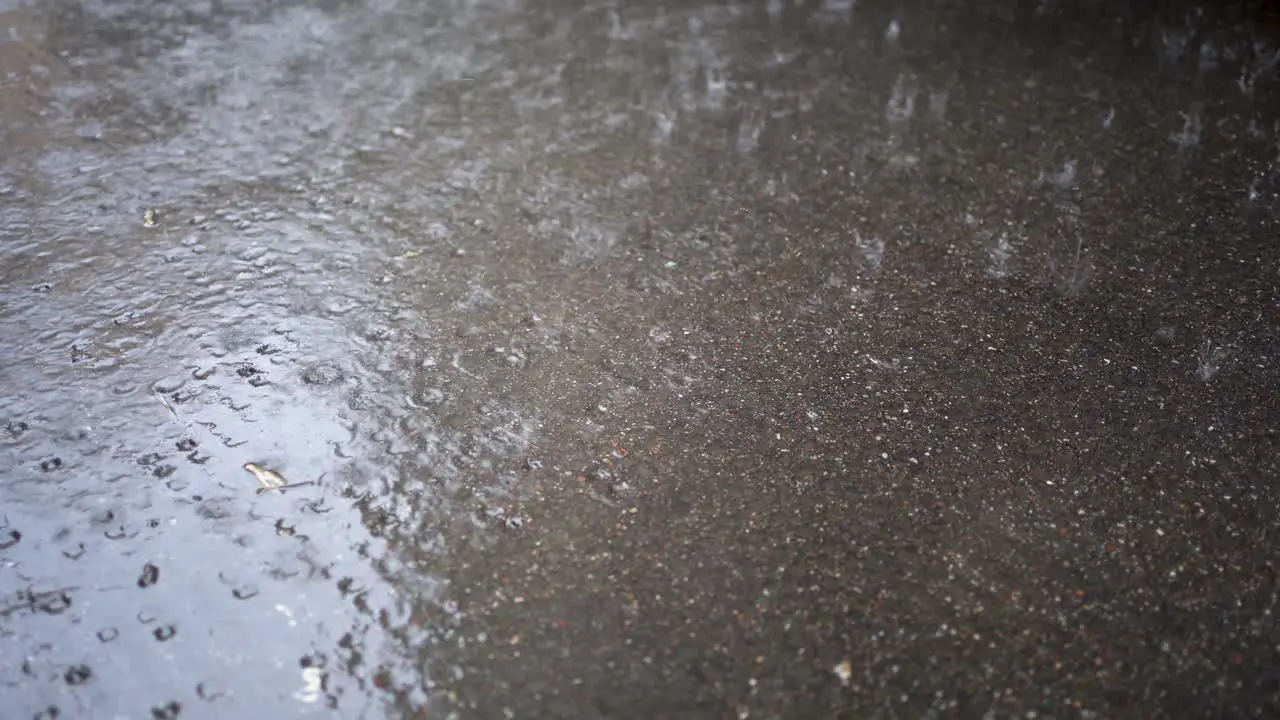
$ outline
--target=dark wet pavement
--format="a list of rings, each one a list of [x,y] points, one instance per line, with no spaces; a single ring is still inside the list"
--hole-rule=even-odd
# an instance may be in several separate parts
[[[370,0],[358,2],[0,2],[0,703],[13,718],[340,717],[364,718],[1273,717],[1280,713],[1278,378],[1280,355],[1280,33],[1266,8],[1180,6],[1153,13],[1107,3],[771,2],[654,3]],[[309,485],[262,493],[246,462]]]

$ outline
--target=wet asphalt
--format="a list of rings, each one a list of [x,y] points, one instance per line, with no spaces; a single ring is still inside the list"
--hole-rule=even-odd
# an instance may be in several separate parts
[[[1262,718],[1279,716],[1280,477],[1280,29],[1265,3],[902,2],[283,1],[0,1],[0,709],[4,718]]]

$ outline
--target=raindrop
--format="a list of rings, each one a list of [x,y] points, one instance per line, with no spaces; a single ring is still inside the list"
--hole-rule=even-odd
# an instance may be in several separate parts
[[[157,641],[164,642],[172,638],[176,633],[176,627],[172,625],[167,625],[156,628],[153,632],[153,634]]]
[[[949,98],[949,88],[945,88],[941,90],[931,91],[929,95],[929,107],[930,117],[936,122],[941,123],[945,122]]]
[[[303,702],[311,703],[316,701],[320,698],[320,694],[324,688],[324,673],[318,668],[304,665],[301,675],[305,684],[303,688],[294,693],[294,697]]]
[[[171,701],[165,705],[152,708],[151,713],[153,720],[175,720],[179,717],[181,710],[181,705],[175,701]]]
[[[92,675],[90,668],[85,665],[81,664],[70,667],[64,675],[65,682],[69,685],[79,685],[89,680]]]
[[[747,155],[751,154],[758,146],[761,133],[764,128],[764,121],[757,118],[752,113],[741,120],[738,130],[737,143],[737,150],[740,154]]]
[[[1077,229],[1074,246],[1070,242],[1062,243],[1060,249],[1049,257],[1050,271],[1055,278],[1059,291],[1067,297],[1075,298],[1080,296],[1088,285],[1092,272],[1092,265],[1081,235]]]
[[[1202,104],[1197,102],[1193,104],[1187,113],[1181,113],[1183,120],[1183,126],[1180,131],[1171,135],[1170,140],[1183,150],[1196,146],[1200,141],[1202,130]]]
[[[1209,382],[1219,371],[1226,354],[1225,348],[1215,347],[1211,340],[1207,339],[1201,344],[1198,355],[1198,364],[1196,374],[1203,382]]]
[[[152,390],[162,394],[169,394],[181,389],[185,382],[185,377],[175,375],[161,379],[152,384]]]
[[[261,246],[253,246],[240,252],[238,256],[239,259],[246,262],[252,262],[264,257],[268,252],[268,248]]]
[[[1075,186],[1077,171],[1077,162],[1074,158],[1064,162],[1062,169],[1057,173],[1047,178],[1050,183],[1062,190],[1070,189]]]
[[[40,469],[45,472],[50,472],[62,467],[63,461],[57,456],[45,460],[40,462]]]
[[[302,378],[305,383],[316,385],[331,385],[340,382],[343,376],[341,371],[334,365],[325,363],[321,363],[310,367],[304,371]]]
[[[86,550],[84,543],[77,543],[77,547],[76,551],[71,551],[65,550],[61,552],[68,560],[77,560],[85,554]]]
[[[898,21],[895,19],[890,21],[883,34],[881,46],[881,55],[884,60],[891,60],[895,59],[900,55],[901,51],[900,37],[901,33],[901,27]]]
[[[185,438],[176,442],[176,447],[179,451],[186,452],[193,450],[198,446],[198,442],[193,439]]]
[[[436,240],[442,240],[446,239],[452,234],[448,227],[442,223],[438,222],[433,222],[427,225],[426,233],[429,238]]]
[[[159,576],[159,568],[155,565],[151,563],[146,563],[143,568],[142,572],[137,582],[138,587],[145,588],[155,584],[158,580]]]
[[[1009,262],[1012,255],[1012,247],[1006,234],[1002,233],[988,250],[989,266],[987,272],[990,277],[997,280],[1005,280],[1009,274]]]
[[[55,592],[43,593],[32,598],[33,606],[34,611],[52,615],[59,615],[71,606],[71,597],[64,591],[57,591]]]
[[[914,113],[915,98],[917,91],[914,79],[903,73],[896,80],[885,108],[885,117],[890,124],[897,125],[910,120]]]
[[[866,263],[872,271],[878,271],[882,264],[885,251],[885,244],[884,240],[878,237],[865,237],[855,231],[855,244],[861,253]]]

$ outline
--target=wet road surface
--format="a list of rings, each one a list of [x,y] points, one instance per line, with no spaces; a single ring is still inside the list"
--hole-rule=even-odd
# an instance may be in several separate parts
[[[1280,710],[1278,423],[1280,148],[1280,36],[1265,9],[1180,6],[1152,14],[1106,3],[784,2],[329,2],[6,0],[0,10],[0,701],[11,718],[349,718],[1274,717]],[[268,468],[294,487],[267,491],[245,464]]]

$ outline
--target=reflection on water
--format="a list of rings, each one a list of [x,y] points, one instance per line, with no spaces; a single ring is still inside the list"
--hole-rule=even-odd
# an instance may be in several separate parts
[[[1072,16],[914,3],[547,3],[458,1],[101,3],[0,4],[0,117],[5,154],[0,164],[0,444],[0,679],[13,706],[49,717],[175,716],[209,702],[226,717],[268,709],[299,718],[338,706],[349,717],[466,706],[468,667],[517,661],[518,650],[476,651],[487,639],[477,616],[510,602],[484,564],[499,549],[522,563],[521,547],[594,547],[591,516],[628,509],[647,487],[617,475],[632,442],[654,446],[673,429],[797,414],[782,387],[808,393],[851,361],[875,374],[911,372],[915,354],[949,365],[958,355],[917,334],[907,313],[999,296],[1032,298],[1013,313],[1028,327],[1047,303],[1121,304],[1133,287],[1163,309],[1171,350],[1154,373],[1227,384],[1258,377],[1239,358],[1265,353],[1259,318],[1237,305],[1186,299],[1185,277],[1235,277],[1221,297],[1245,297],[1259,288],[1256,270],[1174,233],[1197,222],[1181,197],[1244,217],[1244,231],[1275,222],[1280,173],[1265,89],[1276,89],[1277,44],[1233,33],[1203,42],[1190,69],[1184,20],[1122,21],[1126,41],[1073,46]],[[871,392],[836,390],[893,413],[925,377],[901,378]],[[297,488],[263,493],[246,463],[272,469]]]

